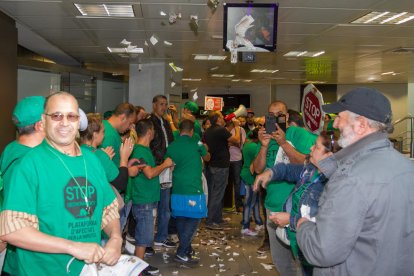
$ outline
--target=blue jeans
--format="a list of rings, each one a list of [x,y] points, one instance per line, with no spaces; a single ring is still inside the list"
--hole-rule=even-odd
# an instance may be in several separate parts
[[[125,203],[124,207],[120,210],[120,221],[121,233],[122,233],[124,229],[127,222],[128,217],[130,212],[131,212],[132,206],[132,201],[127,202],[129,203]]]
[[[179,245],[177,249],[177,255],[181,256],[185,256],[189,253],[191,252],[191,243],[199,225],[201,219],[187,217],[177,216],[176,219],[176,224],[178,233],[179,241]]]
[[[240,193],[241,178],[240,175],[243,163],[242,159],[239,161],[232,161],[230,162],[229,173],[229,183],[233,184],[234,197],[235,203],[237,209],[243,206],[243,202]]]
[[[222,221],[222,217],[223,199],[227,183],[229,172],[229,168],[209,167],[210,173],[210,183],[208,183],[209,187],[208,215],[206,222],[206,224],[221,223]]]
[[[161,189],[160,200],[158,203],[157,216],[157,233],[155,237],[155,242],[162,242],[166,240],[168,236],[168,227],[171,214],[170,205],[171,188],[166,188],[168,189]]]
[[[144,247],[148,247],[153,246],[154,228],[154,220],[155,210],[157,206],[157,202],[146,204],[132,204],[132,211],[135,221],[136,219],[135,236],[135,242],[136,246]]]
[[[253,185],[248,185],[243,182],[242,180],[241,185],[245,185],[246,192],[243,211],[243,229],[249,228],[250,226],[250,219],[252,209],[256,225],[263,225],[263,222],[260,215],[260,210],[259,197],[258,192],[254,192],[252,186]]]

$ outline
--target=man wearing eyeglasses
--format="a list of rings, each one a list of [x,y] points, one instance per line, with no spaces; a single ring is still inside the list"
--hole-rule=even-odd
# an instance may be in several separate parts
[[[0,164],[1,176],[3,180],[4,189],[7,189],[10,181],[11,172],[17,168],[20,159],[24,156],[34,147],[40,144],[44,138],[44,134],[43,125],[41,120],[44,109],[45,98],[42,96],[31,96],[23,99],[16,105],[13,111],[12,118],[13,123],[16,125],[18,136],[16,140],[7,145],[2,154],[0,160]],[[11,274],[15,269],[15,248],[9,244],[7,251],[7,258],[5,259],[4,272]],[[6,253],[5,249],[6,243],[0,243],[0,250],[2,257],[0,257],[0,272],[1,270],[4,256]],[[0,210],[2,210],[3,198],[3,191],[0,187]]]
[[[344,149],[321,162],[319,166],[329,180],[320,198],[318,212],[315,223],[302,218],[298,222],[297,241],[307,261],[315,266],[314,275],[414,275],[414,222],[413,218],[414,208],[414,164],[395,150],[387,135],[393,131],[391,103],[381,92],[371,88],[360,87],[352,90],[340,98],[338,102],[322,106],[323,110],[328,113],[338,113],[333,126],[339,130],[341,135],[338,144]]]
[[[276,162],[303,164],[306,154],[309,154],[311,146],[315,143],[317,136],[300,127],[290,126],[287,128],[286,133],[282,130],[283,126],[278,124],[276,131],[271,134],[267,134],[264,128],[259,129],[259,137],[258,152],[253,164],[254,169],[257,174],[261,173],[267,168],[272,168]],[[288,247],[276,237],[276,226],[269,220],[267,220],[267,229],[269,236],[270,249],[273,262],[280,275],[301,275],[301,269],[299,264],[294,259]],[[283,205],[294,187],[294,183],[290,183],[283,181],[278,182],[274,181],[267,186],[265,202],[266,213],[267,217],[274,212],[281,212],[283,209]],[[285,123],[289,118],[288,109],[285,103],[281,101],[275,101],[269,105],[268,110],[269,114],[276,116],[285,116]]]
[[[121,252],[122,238],[120,232],[118,206],[115,196],[106,179],[104,170],[97,158],[92,152],[82,150],[75,140],[79,127],[79,112],[77,100],[70,94],[63,91],[48,96],[42,120],[45,132],[45,140],[25,155],[10,176],[10,183],[5,191],[3,210],[0,215],[0,240],[16,246],[16,258],[17,268],[11,274],[24,275],[79,275],[84,267],[85,263],[101,263],[113,265],[118,261]],[[104,248],[100,246],[102,228],[110,238]]]

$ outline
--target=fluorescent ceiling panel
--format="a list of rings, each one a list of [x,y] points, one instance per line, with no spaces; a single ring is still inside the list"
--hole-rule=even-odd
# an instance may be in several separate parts
[[[97,5],[91,4],[76,4],[77,3],[74,4],[81,14],[86,17],[135,17],[132,5],[127,5],[105,4],[101,4]]]
[[[414,19],[414,13],[404,12],[390,12],[386,11],[382,12],[377,11],[373,11],[373,12],[367,14],[351,22],[353,24],[401,24],[410,21]]]

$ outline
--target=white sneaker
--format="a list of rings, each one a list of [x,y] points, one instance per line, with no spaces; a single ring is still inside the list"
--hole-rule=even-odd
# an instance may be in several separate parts
[[[263,230],[264,230],[264,225],[256,225],[255,227],[255,231],[259,232]]]
[[[241,230],[241,234],[251,236],[257,236],[258,234],[257,232],[249,229],[250,228],[246,228]]]

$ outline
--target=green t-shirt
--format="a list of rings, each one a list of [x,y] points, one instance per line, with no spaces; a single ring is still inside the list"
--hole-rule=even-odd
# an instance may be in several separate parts
[[[194,130],[194,133],[192,137],[192,141],[193,139],[196,143],[197,142],[201,140],[201,136],[199,136]],[[180,136],[180,132],[179,130],[175,130],[174,132],[173,130],[173,134],[174,140],[178,138]]]
[[[85,145],[87,144],[82,144],[81,147],[83,149],[88,150],[94,153],[100,162],[104,169],[106,177],[108,181],[108,182],[112,182],[118,175],[119,174],[119,170],[112,161],[106,153],[101,149],[97,149],[91,146]]]
[[[100,147],[105,148],[109,146],[112,146],[114,150],[115,154],[112,160],[112,161],[118,169],[120,163],[120,148],[122,141],[122,139],[120,135],[116,129],[112,127],[112,126],[107,120],[103,120],[104,128],[104,138],[102,143]]]
[[[294,183],[290,183],[283,181],[278,182],[274,181],[267,184],[267,193],[265,201],[265,207],[273,212],[278,212],[282,211],[283,205],[290,193],[294,187]],[[305,129],[300,127],[290,126],[286,132],[286,140],[291,142],[295,149],[301,153],[306,154],[310,154],[310,147],[316,143],[317,135],[313,134]],[[269,144],[267,153],[266,158],[266,168],[270,168],[274,166],[277,153],[278,154],[279,146],[275,140],[271,139]],[[257,153],[261,146],[259,142],[257,149]]]
[[[22,157],[26,155],[32,148],[19,143],[15,140],[6,146],[2,154],[0,159],[1,169],[3,181],[3,189],[7,190],[9,186],[10,180],[11,174],[12,176],[12,171],[18,167],[18,163],[21,161]],[[7,250],[6,256],[3,267],[3,271],[12,274],[17,270],[16,248],[12,245],[8,245]],[[2,208],[4,198],[3,195],[4,190],[0,190],[0,212]]]
[[[207,153],[205,146],[201,144],[201,145],[191,137],[184,135],[176,138],[173,143],[171,143],[167,149],[166,157],[170,157],[176,165],[175,166],[173,172],[173,181],[172,194],[191,195],[196,195],[203,194],[201,177],[202,171],[202,164],[201,157],[206,155]]]
[[[103,209],[115,200],[115,196],[105,177],[103,169],[95,155],[88,151],[82,150],[82,155],[75,157],[68,156],[57,151],[45,141],[40,145],[33,149],[23,157],[19,165],[19,170],[14,170],[11,177],[10,186],[6,191],[4,205],[4,210],[11,210],[37,216],[39,223],[39,231],[54,236],[78,242],[91,242],[99,244],[101,239],[101,229]],[[18,270],[13,272],[16,275],[66,275],[66,267],[72,256],[65,254],[49,254],[16,248]],[[85,263],[75,259],[70,266],[70,275],[79,275]],[[88,205],[91,212],[86,211]],[[85,196],[87,197],[88,204],[86,203]]]
[[[257,145],[258,144],[251,141],[249,142],[244,144],[242,151],[243,159],[243,166],[240,175],[243,181],[248,185],[252,185],[254,183],[255,177],[255,173],[253,176],[250,172],[250,166],[253,160],[254,160],[257,153]]]
[[[7,145],[4,150],[0,158],[0,168],[2,175],[3,183],[3,187],[0,188],[0,211],[2,210],[3,198],[4,198],[3,193],[3,189],[7,189],[8,184],[10,180],[11,173],[16,166],[19,162],[21,158],[27,154],[32,148],[19,143],[15,140]]]
[[[147,178],[143,172],[132,178],[132,186],[133,184],[132,193],[132,202],[135,204],[145,204],[152,203],[156,202],[160,200],[160,184],[158,175],[151,179]],[[155,160],[153,156],[150,148],[139,144],[135,144],[133,152],[131,158],[143,158],[148,166],[156,167]]]

